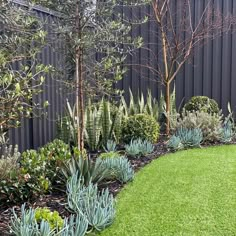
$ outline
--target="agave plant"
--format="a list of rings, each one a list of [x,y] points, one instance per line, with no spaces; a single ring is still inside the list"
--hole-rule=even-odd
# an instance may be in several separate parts
[[[127,154],[130,156],[142,156],[150,154],[154,151],[154,145],[150,142],[146,140],[138,139],[136,140],[131,140],[131,142],[127,145],[125,145],[125,149]]]
[[[80,214],[85,216],[88,222],[89,226],[96,230],[100,231],[109,226],[113,223],[115,215],[114,201],[113,196],[109,193],[108,189],[104,190],[104,189],[99,193],[97,185],[95,185],[90,182],[88,186],[85,186],[83,180],[78,173],[75,173],[67,183],[67,197],[68,209],[76,214]]]
[[[116,150],[116,146],[117,146],[116,142],[112,140],[108,140],[105,148],[104,148],[106,152],[115,152]]]
[[[87,186],[90,182],[97,183],[101,182],[104,178],[108,178],[109,176],[109,172],[98,161],[93,162],[90,158],[89,156],[85,156],[81,155],[81,154],[77,148],[75,148],[74,151],[74,157],[69,160],[65,162],[63,166],[62,171],[64,177],[64,181],[66,181],[78,172],[81,177],[83,177],[85,186],[86,184]]]
[[[220,137],[220,141],[224,143],[230,143],[232,141],[235,134],[233,130],[233,125],[229,119],[228,122],[225,124],[224,125],[222,129],[221,128]]]
[[[109,171],[110,175],[111,178],[112,176],[115,180],[116,179],[122,183],[126,183],[134,179],[134,171],[128,159],[123,156],[119,156],[121,157],[108,158],[104,159],[97,159],[97,160],[105,169]]]
[[[183,146],[179,137],[175,135],[171,136],[171,137],[167,143],[167,148],[173,151],[179,150],[183,148]]]
[[[180,138],[181,142],[182,143],[184,147],[198,147],[200,146],[202,141],[203,141],[203,135],[201,129],[197,128],[193,129],[189,129],[181,127],[181,128],[178,129],[176,133],[176,136]]]

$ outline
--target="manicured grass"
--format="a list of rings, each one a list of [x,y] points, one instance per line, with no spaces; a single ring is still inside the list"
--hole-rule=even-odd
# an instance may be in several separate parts
[[[183,151],[161,157],[153,162],[138,173],[133,183],[128,184],[125,188],[119,195],[117,199],[117,215],[115,223],[101,234],[105,236],[156,236],[160,235],[167,236],[177,235],[192,236],[198,235],[201,236],[210,235],[214,236],[231,235],[236,235],[236,146],[222,146],[208,148]]]

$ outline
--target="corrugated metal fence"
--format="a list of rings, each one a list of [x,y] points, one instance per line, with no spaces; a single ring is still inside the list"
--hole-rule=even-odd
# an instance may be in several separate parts
[[[48,101],[50,105],[45,111],[46,114],[28,119],[24,119],[20,128],[10,130],[10,140],[12,144],[18,144],[21,151],[32,148],[37,148],[41,146],[54,139],[56,134],[56,121],[59,115],[63,113],[65,106],[66,98],[71,95],[63,93],[63,85],[55,75],[52,75],[47,77],[42,89],[43,91],[42,93],[33,98],[34,100],[40,102]],[[59,49],[63,47],[62,43],[58,40],[55,45],[49,45],[44,48],[38,57],[39,62],[48,65],[52,65],[58,69],[62,69],[64,64],[63,60],[65,59],[62,53]],[[35,7],[34,10],[36,14],[45,24],[45,29],[48,33],[49,37],[51,32],[51,27],[54,20],[56,20],[56,12],[50,12],[46,9],[41,7]],[[24,6],[24,2],[18,0],[14,2]]]
[[[203,47],[197,48],[195,50],[195,55],[189,62],[185,64],[183,68],[178,75],[175,82],[176,83],[177,105],[179,105],[194,95],[205,95],[213,98],[217,101],[224,112],[227,112],[227,103],[231,102],[232,108],[236,109],[236,96],[235,92],[236,86],[236,35],[235,33],[236,27],[233,27],[229,33],[212,41],[206,42]],[[140,49],[132,56],[128,57],[128,64],[144,64],[148,61],[154,61],[155,57],[161,58],[159,46],[157,44],[158,33],[157,24],[151,20],[149,22],[133,29],[132,34],[133,37],[140,35],[144,38],[144,47],[149,49]],[[149,87],[156,98],[160,95],[160,83],[156,83],[157,79],[148,69],[141,66],[131,66],[126,78],[118,86],[126,91],[129,87],[137,93],[139,89],[145,93]],[[236,17],[236,0],[214,0],[214,5],[216,9],[219,9],[222,14],[226,15],[230,13]],[[146,15],[152,16],[152,11],[151,7],[135,7],[133,8],[124,10],[128,18],[135,20],[141,16]],[[192,0],[192,14],[195,19],[199,19],[209,0]],[[178,10],[179,4],[185,1],[177,0],[171,0],[171,4],[174,4],[174,8]],[[174,16],[178,18],[178,13]],[[155,52],[155,56],[151,53]]]
[[[223,110],[226,111],[227,103],[231,102],[232,108],[236,110],[236,97],[235,93],[236,85],[236,67],[234,64],[236,61],[236,34],[229,34],[209,42],[203,47],[196,51],[196,54],[190,62],[185,64],[176,79],[176,84],[177,104],[180,105],[184,98],[186,100],[195,95],[205,95],[214,98],[220,105]],[[44,86],[44,91],[39,97],[39,99],[48,100],[51,105],[48,110],[48,117],[34,118],[29,120],[25,120],[21,128],[11,131],[10,134],[12,143],[20,144],[21,150],[28,148],[36,148],[53,139],[56,132],[55,122],[57,115],[63,112],[65,96],[61,96],[59,90],[60,84],[49,78]],[[137,94],[138,90],[146,93],[147,89],[151,89],[153,96],[158,97],[161,89],[154,76],[149,70],[138,66],[131,66],[125,78],[118,86],[126,91],[130,88]],[[158,54],[159,50],[156,44],[157,39],[154,33],[158,31],[155,22],[149,22],[133,29],[132,34],[133,37],[140,35],[143,37],[145,44],[152,52],[156,52],[156,56],[161,57]],[[43,51],[41,55],[42,62],[58,66],[58,61],[63,60],[62,55],[48,46]],[[153,56],[146,50],[140,49],[137,53],[128,57],[128,64],[141,64],[145,60],[154,60]],[[214,0],[214,2],[220,10],[224,14],[229,12],[236,15],[236,0]],[[129,18],[134,20],[146,14],[152,14],[151,7],[143,7],[141,8],[135,7],[131,9],[121,9]],[[201,13],[208,0],[192,0],[194,4],[192,9],[195,19]],[[36,8],[35,10],[40,17],[45,20],[52,21],[55,16],[43,8]],[[173,4],[178,4],[180,0],[173,0]]]

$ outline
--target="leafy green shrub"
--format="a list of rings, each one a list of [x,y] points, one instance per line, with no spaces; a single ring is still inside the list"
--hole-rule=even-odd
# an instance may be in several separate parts
[[[191,112],[187,111],[182,114],[182,117],[178,119],[177,124],[177,129],[182,127],[188,129],[192,129],[197,128],[201,129],[201,130],[203,134],[203,141],[218,141],[220,138],[220,133],[222,125],[222,117],[224,117],[220,114],[210,114],[206,112],[202,111],[195,111]]]
[[[194,96],[185,104],[184,109],[187,111],[193,112],[194,111],[201,111],[206,112],[210,114],[218,114],[220,110],[219,111],[219,107],[217,103],[214,99],[211,99],[205,96]]]
[[[176,135],[178,137],[185,148],[192,147],[200,147],[200,145],[203,139],[203,137],[201,129],[197,128],[193,129],[189,129],[181,127],[177,130]]]
[[[88,186],[85,186],[83,180],[78,173],[73,175],[70,179],[67,184],[67,201],[68,209],[77,214],[81,214],[85,216],[87,220],[89,225],[94,229],[100,231],[112,224],[114,220],[115,214],[114,201],[113,196],[109,193],[108,189],[104,190],[104,189],[100,192],[98,191],[98,187],[90,182]]]
[[[153,143],[154,143],[158,140],[159,136],[159,125],[155,119],[151,116],[144,114],[139,114],[131,116],[125,120],[122,129],[122,135],[124,143],[128,143],[132,140],[141,138],[143,140],[147,140]]]
[[[125,149],[127,154],[130,156],[144,156],[150,154],[154,151],[154,145],[150,142],[146,140],[143,141],[142,139],[139,139],[135,140],[131,140],[131,142],[127,145],[125,145]]]
[[[134,171],[128,159],[124,157],[121,156],[121,157],[103,159],[97,159],[97,163],[101,163],[102,167],[106,169],[109,173],[109,177],[115,179],[116,179],[122,183],[126,183],[134,179]]]
[[[175,135],[171,136],[171,137],[167,143],[167,148],[172,151],[176,151],[182,149],[183,147],[183,143],[182,145],[181,140],[178,136]]]
[[[49,224],[51,230],[61,231],[60,230],[62,229],[64,222],[63,220],[57,211],[52,212],[47,208],[37,208],[35,212],[35,218],[38,224],[40,224],[43,220]]]

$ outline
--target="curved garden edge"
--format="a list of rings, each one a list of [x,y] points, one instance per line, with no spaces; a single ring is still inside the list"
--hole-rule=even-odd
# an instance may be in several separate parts
[[[229,235],[236,232],[236,228],[234,224],[236,217],[235,211],[236,207],[236,202],[234,198],[236,190],[235,182],[236,178],[236,172],[234,171],[236,166],[236,145],[218,145],[218,146],[180,151],[176,153],[164,155],[156,160],[137,173],[134,182],[127,185],[119,194],[117,198],[117,216],[114,224],[102,233],[102,235],[137,235],[181,235],[185,234],[190,235]]]

